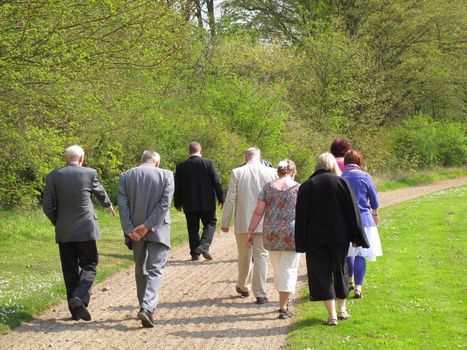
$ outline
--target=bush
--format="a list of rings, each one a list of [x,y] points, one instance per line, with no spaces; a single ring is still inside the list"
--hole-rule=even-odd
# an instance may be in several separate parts
[[[445,121],[436,121],[426,115],[420,114],[409,119],[405,120],[392,131],[392,142],[393,152],[399,160],[402,168],[429,168],[439,166],[456,166],[463,165],[467,159],[467,146],[466,127],[460,123]]]

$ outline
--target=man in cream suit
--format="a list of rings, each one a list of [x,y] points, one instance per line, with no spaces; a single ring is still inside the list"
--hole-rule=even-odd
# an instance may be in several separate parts
[[[238,253],[238,283],[235,290],[241,295],[245,297],[249,296],[250,288],[251,288],[256,299],[256,303],[261,304],[268,302],[267,295],[267,283],[266,285],[268,262],[268,251],[264,249],[262,230],[262,220],[255,231],[252,249],[247,246],[247,241],[248,225],[256,205],[258,195],[265,184],[277,178],[276,170],[266,166],[261,163],[261,154],[258,148],[254,147],[245,150],[245,162],[246,164],[233,170],[231,176],[228,190],[224,204],[222,219],[222,231],[228,232],[231,221],[233,209],[235,205],[234,233],[236,238]],[[254,263],[252,265],[252,256]]]
[[[140,307],[137,317],[141,320],[143,327],[154,328],[153,314],[157,304],[164,267],[167,261],[170,244],[170,216],[169,209],[174,190],[173,172],[159,168],[160,160],[160,155],[154,151],[148,150],[142,154],[140,165],[125,172],[120,175],[118,200],[121,223],[127,245],[133,250],[135,265],[135,275],[138,299]]]
[[[102,206],[108,208],[113,216],[115,214],[112,204],[105,190],[99,181],[96,170],[82,166],[84,161],[84,151],[79,145],[73,145],[66,149],[65,154],[66,166],[54,170],[47,177],[46,186],[43,197],[43,209],[45,213],[55,227],[56,239],[59,249],[62,268],[66,288],[69,309],[73,320],[83,319],[90,322],[91,316],[87,308],[89,304],[92,286],[96,276],[98,261],[98,254],[96,242],[100,237],[98,222],[91,199],[92,195],[98,200]]]

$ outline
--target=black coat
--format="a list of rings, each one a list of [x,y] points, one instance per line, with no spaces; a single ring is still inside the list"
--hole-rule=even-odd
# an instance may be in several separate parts
[[[342,178],[330,172],[322,170],[318,170],[304,183],[300,186],[297,198],[295,231],[296,251],[301,252],[309,251],[313,248],[321,247],[335,243],[348,243],[352,242],[365,248],[369,248],[369,245],[362,227],[355,197],[349,184]]]
[[[198,156],[192,156],[185,161],[178,164],[176,168],[175,181],[174,206],[177,208],[183,208],[184,212],[203,211],[210,211],[216,209],[216,195],[219,203],[224,203],[224,195],[218,174],[212,161]]]

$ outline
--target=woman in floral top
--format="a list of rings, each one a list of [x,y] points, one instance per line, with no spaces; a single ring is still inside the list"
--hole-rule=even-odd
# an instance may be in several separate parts
[[[296,167],[294,162],[290,160],[285,160],[280,162],[277,170],[279,178],[265,185],[259,195],[256,207],[251,219],[248,230],[248,242],[251,246],[254,231],[264,215],[263,229],[264,241],[264,246],[266,250],[270,251],[270,260],[273,266],[275,286],[279,293],[279,318],[284,319],[294,315],[288,308],[288,301],[296,286],[299,258],[300,254],[295,252],[295,236],[294,232],[295,224],[295,207],[299,184],[294,179],[296,172]]]

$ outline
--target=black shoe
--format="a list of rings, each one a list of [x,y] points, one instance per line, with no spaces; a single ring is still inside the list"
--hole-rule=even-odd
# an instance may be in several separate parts
[[[141,308],[137,315],[138,319],[140,319],[142,322],[143,327],[148,328],[153,328],[155,325],[154,319],[153,318],[152,313],[147,310],[143,308]]]
[[[250,293],[249,291],[242,291],[237,285],[236,287],[236,292],[240,294],[243,297],[247,297],[251,294]]]
[[[75,297],[69,300],[69,302],[70,308],[75,310],[76,314],[74,319],[77,320],[82,319],[85,321],[89,321],[91,320],[91,316],[87,308],[82,300],[78,297]]]
[[[71,320],[76,321],[77,321],[81,318],[79,318],[77,310],[75,308],[71,308],[71,307],[70,305]]]
[[[256,304],[260,304],[260,305],[268,303],[268,301],[269,301],[267,297],[256,297]]]
[[[196,256],[192,256],[191,259],[191,261],[198,261],[199,260],[199,256],[197,254]]]
[[[212,257],[208,250],[200,246],[195,249],[196,253],[202,254],[204,258],[208,260],[212,260]]]

